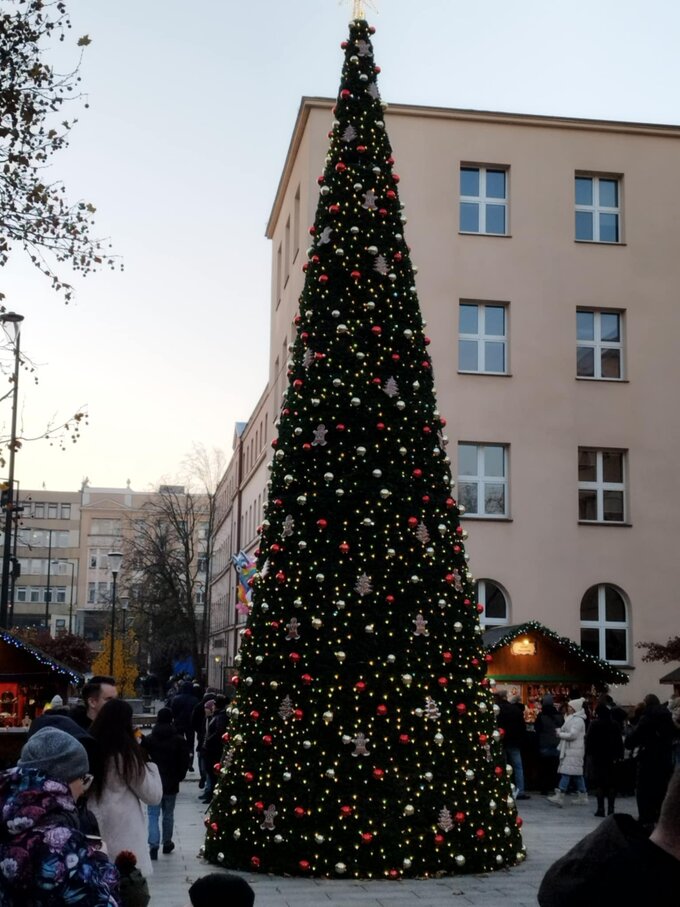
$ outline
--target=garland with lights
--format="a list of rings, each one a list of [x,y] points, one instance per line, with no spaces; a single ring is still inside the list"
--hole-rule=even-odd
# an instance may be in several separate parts
[[[273,873],[330,877],[387,878],[487,871],[512,865],[525,855],[494,710],[479,620],[453,488],[443,419],[437,411],[431,363],[416,291],[392,153],[385,127],[371,40],[374,29],[360,18],[351,23],[339,93],[307,262],[306,276],[272,461],[266,517],[262,526],[252,604],[237,661],[240,671],[215,792],[206,820],[205,857],[221,866]]]
[[[81,686],[84,680],[83,675],[69,668],[65,665],[47,655],[39,649],[29,644],[6,632],[0,631],[0,640],[11,645],[17,649],[28,652],[41,664],[50,670],[54,672],[65,676],[69,682],[77,686]],[[27,679],[32,676],[24,672],[20,675],[22,679]]]

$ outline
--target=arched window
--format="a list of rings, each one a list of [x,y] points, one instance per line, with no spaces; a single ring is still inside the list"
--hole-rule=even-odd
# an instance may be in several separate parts
[[[581,635],[581,646],[588,652],[612,663],[627,664],[629,659],[629,609],[623,593],[611,584],[599,584],[588,589],[581,602],[580,613]]]
[[[510,610],[507,596],[503,589],[495,582],[487,579],[477,581],[477,603],[484,605],[484,611],[480,617],[481,622],[484,627],[508,624]]]

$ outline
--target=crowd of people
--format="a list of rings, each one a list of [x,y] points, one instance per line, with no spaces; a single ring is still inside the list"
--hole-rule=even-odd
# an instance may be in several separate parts
[[[211,801],[226,728],[229,694],[207,690],[188,679],[173,684],[150,732],[144,736],[134,725],[132,705],[118,697],[114,678],[98,675],[83,686],[80,703],[70,708],[55,696],[46,712],[33,720],[16,767],[0,774],[0,903],[5,907],[55,907],[79,903],[91,907],[147,907],[154,860],[173,853],[174,809],[179,786],[189,770],[198,770],[201,801]],[[549,801],[561,808],[573,788],[575,803],[588,803],[588,789],[595,794],[601,825],[548,871],[538,896],[542,907],[598,902],[582,898],[581,885],[588,883],[590,892],[600,890],[591,878],[604,864],[637,866],[667,881],[680,881],[680,768],[672,775],[680,760],[680,697],[663,704],[651,693],[630,716],[603,693],[598,699],[576,696],[558,705],[548,693],[533,726],[538,754],[538,785]],[[523,758],[527,745],[527,728],[521,702],[498,691],[495,710],[508,764],[512,766],[516,800],[528,799]],[[241,877],[221,871],[199,878],[188,891],[192,907],[229,903],[231,907],[253,907],[254,892]],[[639,818],[615,814],[615,802],[624,766],[635,765],[635,788]]]
[[[150,899],[149,880],[160,849],[166,856],[173,852],[174,811],[177,792],[197,753],[202,770],[203,790],[211,790],[215,771],[207,763],[207,751],[215,763],[221,755],[221,735],[226,724],[227,697],[219,693],[204,694],[190,682],[170,694],[167,707],[160,708],[149,734],[143,735],[134,727],[132,705],[119,697],[113,677],[96,676],[84,685],[78,705],[69,708],[56,696],[42,715],[33,720],[16,766],[0,774],[0,903],[5,907],[56,907],[82,903],[83,907],[146,907]],[[254,893],[241,877],[221,871],[196,880],[188,892],[192,907],[228,903],[234,907],[253,907]],[[206,747],[217,733],[211,724],[216,717],[220,733],[220,751]]]

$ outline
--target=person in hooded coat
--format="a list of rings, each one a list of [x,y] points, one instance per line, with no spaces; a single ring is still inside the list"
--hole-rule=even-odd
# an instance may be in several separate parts
[[[552,694],[546,694],[542,700],[542,708],[534,724],[534,730],[537,736],[539,757],[539,783],[541,794],[548,795],[557,785],[557,771],[559,763],[559,738],[556,731],[564,724],[564,719],[555,706]]]
[[[673,768],[672,748],[675,731],[670,711],[662,705],[656,694],[648,694],[644,699],[644,708],[638,722],[625,741],[625,748],[637,751],[636,797],[640,822],[651,829],[657,820]]]
[[[567,716],[562,727],[557,729],[557,734],[560,739],[559,750],[560,756],[558,770],[560,777],[558,785],[553,795],[546,798],[551,802],[560,807],[564,805],[564,796],[569,787],[570,780],[573,779],[577,789],[577,803],[588,803],[588,796],[583,773],[584,769],[586,722],[586,714],[584,708],[584,698],[570,700],[567,706]]]
[[[596,817],[604,817],[605,797],[607,801],[607,815],[614,813],[617,784],[617,767],[623,756],[623,740],[619,726],[614,720],[610,708],[602,702],[596,707],[595,718],[590,725],[586,734],[585,749],[589,779],[596,790],[597,806]]]
[[[164,854],[170,854],[174,849],[173,837],[174,825],[174,809],[180,783],[185,778],[190,762],[189,748],[184,736],[177,732],[172,720],[172,711],[168,708],[161,708],[157,715],[157,719],[149,735],[142,739],[142,745],[148,754],[151,761],[157,764],[161,776],[163,795],[160,803],[148,805],[148,835],[149,853],[152,860],[157,859],[161,838],[158,820],[162,817],[162,849]]]
[[[76,801],[81,797],[91,781],[86,751],[75,737],[55,727],[44,727],[36,732],[23,747],[16,767],[0,774],[0,903],[5,907],[57,907],[80,904],[90,907],[117,907],[118,873],[103,851],[80,830]]]
[[[195,695],[193,682],[189,681],[183,681],[178,693],[172,697],[169,705],[174,723],[178,732],[184,735],[189,746],[191,759],[189,770],[193,770],[194,747],[195,736],[192,724],[192,715],[195,707],[200,701],[200,697]]]

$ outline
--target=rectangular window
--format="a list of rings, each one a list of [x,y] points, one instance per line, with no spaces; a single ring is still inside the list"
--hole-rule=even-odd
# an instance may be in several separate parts
[[[507,235],[507,170],[502,168],[461,166],[460,173],[460,208],[459,231],[465,233]]]
[[[280,303],[281,299],[282,286],[283,282],[282,245],[279,244],[276,255],[276,290],[277,308]]]
[[[623,378],[623,340],[622,335],[623,313],[618,312],[582,309],[577,311],[577,377],[619,380]]]
[[[504,304],[461,301],[459,308],[459,351],[458,370],[464,372],[503,374],[507,372],[507,312]]]
[[[27,602],[27,587],[21,586],[17,586],[15,590],[15,595],[17,602]]]
[[[65,504],[61,504],[61,519],[71,519],[71,506],[70,502]]]
[[[626,518],[625,483],[625,451],[579,448],[578,458],[579,521],[604,523],[609,522],[624,523]]]
[[[284,245],[284,287],[287,285],[290,273],[291,253],[291,221],[289,216],[285,224]]]
[[[468,516],[495,518],[506,517],[508,513],[507,474],[507,446],[499,444],[486,444],[458,443],[458,501]]]
[[[43,519],[45,515],[45,507],[44,503],[38,503],[36,502],[33,507],[33,517]]]
[[[299,252],[300,244],[300,186],[298,185],[294,199],[293,233],[293,261],[294,263]]]
[[[58,503],[48,503],[47,508],[47,517],[50,519],[58,519]]]
[[[93,582],[88,582],[88,596],[87,600],[89,604],[95,603],[96,597],[96,584]]]
[[[616,177],[600,177],[577,174],[575,178],[575,240],[605,243],[620,243],[620,180]]]

